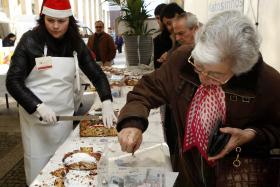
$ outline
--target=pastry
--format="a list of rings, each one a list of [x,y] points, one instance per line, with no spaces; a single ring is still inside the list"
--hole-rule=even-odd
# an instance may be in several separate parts
[[[90,174],[90,171],[80,171],[72,170],[68,172],[64,179],[64,186],[67,187],[93,187],[95,186],[94,182],[94,178],[95,176]]]
[[[70,170],[93,170],[97,168],[97,163],[100,159],[101,157],[101,153],[97,152],[86,152],[78,150],[75,150],[75,151],[65,154],[64,158],[62,160],[65,166],[66,167]]]
[[[54,184],[55,187],[65,187],[64,184],[64,178],[56,178]]]
[[[80,136],[83,137],[100,137],[113,136],[117,136],[117,131],[115,127],[109,128],[104,127],[103,123],[101,119],[97,120],[82,120],[80,123]]]
[[[62,168],[60,168],[56,170],[51,172],[52,175],[58,177],[63,178],[66,174],[68,171],[68,169],[64,167]]]

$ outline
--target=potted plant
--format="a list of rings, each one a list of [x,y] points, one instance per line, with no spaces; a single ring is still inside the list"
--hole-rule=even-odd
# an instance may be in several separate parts
[[[151,34],[156,29],[148,29],[147,20],[150,16],[147,10],[147,6],[143,0],[128,0],[124,1],[118,0],[106,0],[115,5],[119,5],[121,9],[122,15],[119,20],[124,22],[129,29],[123,35],[125,44],[126,56],[127,61],[130,66],[142,64],[149,64],[151,59],[152,53],[152,38]]]

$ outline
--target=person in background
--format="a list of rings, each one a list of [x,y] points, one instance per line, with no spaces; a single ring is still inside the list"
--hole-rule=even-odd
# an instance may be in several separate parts
[[[160,13],[167,5],[163,3],[161,4],[160,4],[155,8],[154,13],[156,19],[159,26],[159,30],[160,32],[153,40],[153,44],[154,56],[153,54],[154,60],[154,69],[156,69],[160,67],[162,63],[158,61],[163,53],[171,49],[172,45],[172,41],[169,36],[170,34],[160,19]]]
[[[156,7],[154,11],[154,15],[159,26],[159,32],[162,32],[164,28],[164,26],[160,19],[160,14],[163,9],[168,5],[164,3],[159,4],[157,7]]]
[[[102,103],[102,114],[105,127],[112,127],[115,116],[112,107],[112,97],[109,84],[105,74],[92,58],[90,51],[84,43],[79,34],[77,22],[73,16],[69,0],[47,0],[43,1],[40,15],[37,26],[23,35],[18,44],[12,57],[6,80],[6,86],[9,92],[16,100],[19,104],[19,111],[24,153],[24,165],[27,185],[29,185],[53,155],[58,147],[64,142],[73,129],[73,121],[57,121],[57,116],[72,116],[74,113],[74,92],[79,91],[79,68],[82,70],[96,88]]]
[[[87,45],[95,54],[97,63],[98,63],[103,66],[110,66],[112,65],[112,61],[115,57],[116,53],[116,50],[114,42],[112,37],[108,34],[104,32],[104,23],[100,20],[95,22],[95,26],[96,32],[92,35],[89,38]]]
[[[174,35],[177,42],[181,45],[188,45],[192,47],[194,47],[195,42],[194,40],[195,34],[199,28],[199,24],[198,20],[195,15],[189,12],[184,12],[179,15],[178,13],[175,17],[172,24],[173,24]],[[166,141],[169,147],[170,154],[173,155],[176,144],[173,137],[177,135],[176,127],[174,125],[175,122],[172,115],[171,109],[167,106],[165,108],[161,106],[161,114],[162,116],[164,112],[164,118],[163,122]],[[171,53],[175,52],[177,49],[173,49],[175,50],[169,53]]]
[[[169,34],[169,36],[168,36],[170,41],[169,41],[165,39],[164,40],[163,42],[171,42],[171,48],[168,50],[160,54],[159,58],[156,59],[156,62],[160,64],[168,62],[167,61],[168,55],[179,46],[175,39],[173,25],[173,21],[176,15],[179,15],[185,11],[176,3],[171,3],[166,6],[165,6],[160,13],[160,20],[163,24]],[[162,31],[163,35],[167,34],[166,33],[166,31]]]
[[[2,46],[5,47],[10,47],[14,46],[15,41],[16,39],[16,35],[12,33],[9,33],[2,41]]]
[[[182,45],[187,45],[194,46],[195,42],[194,40],[195,36],[195,34],[197,31],[199,27],[199,22],[196,16],[193,14],[189,12],[185,12],[181,14],[176,16],[173,22],[173,27],[175,38],[178,43]]]
[[[249,18],[236,11],[227,11],[218,14],[210,19],[196,34],[194,48],[189,45],[183,45],[173,52],[165,65],[151,73],[144,76],[127,96],[127,102],[120,112],[117,125],[118,137],[122,151],[133,153],[138,149],[142,141],[142,134],[148,127],[148,116],[151,109],[156,108],[163,104],[167,104],[172,108],[177,134],[172,136],[176,144],[174,155],[171,155],[173,170],[180,173],[174,186],[186,186],[190,187],[205,186],[237,186],[241,184],[245,186],[279,186],[279,176],[280,162],[279,157],[275,159],[270,159],[270,149],[280,148],[280,85],[280,73],[264,62],[260,50],[260,42],[257,31]],[[228,134],[231,138],[223,143],[224,147],[214,155],[209,156],[209,141],[218,121],[222,123],[219,129],[221,134]]]
[[[122,53],[122,48],[124,41],[123,42],[123,37],[120,35],[116,35],[115,42],[116,48],[117,46],[118,53]]]
[[[155,69],[159,68],[164,64],[167,62],[168,53],[170,55],[175,47],[175,37],[173,33],[174,32],[172,23],[175,18],[175,16],[184,13],[184,10],[179,6],[175,3],[172,3],[167,5],[163,4],[164,5],[159,5],[155,10],[155,16],[160,13],[160,23],[162,23],[162,28],[161,26],[159,27],[164,29],[163,30],[154,40],[154,65]],[[170,154],[173,154],[174,141],[170,134],[172,133],[165,133],[166,132],[170,132],[170,131],[175,133],[176,131],[174,127],[174,120],[171,113],[171,109],[166,105],[164,105],[160,107],[160,111],[161,117],[163,124],[165,139],[169,147]]]

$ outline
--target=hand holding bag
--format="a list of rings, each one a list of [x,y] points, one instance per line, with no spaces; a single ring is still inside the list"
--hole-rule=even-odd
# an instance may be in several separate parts
[[[222,127],[222,123],[220,119],[216,124],[209,137],[208,144],[208,150],[207,152],[209,157],[211,157],[217,155],[225,146],[228,142],[231,136],[230,134],[220,132],[220,130],[218,130]]]

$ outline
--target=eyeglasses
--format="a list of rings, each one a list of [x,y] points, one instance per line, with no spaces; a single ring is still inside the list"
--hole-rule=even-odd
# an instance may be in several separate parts
[[[95,28],[103,28],[103,26],[95,26]]]
[[[201,74],[210,79],[214,81],[219,83],[220,84],[226,84],[229,80],[232,77],[229,77],[225,79],[225,75],[220,76],[222,75],[221,74],[217,72],[206,71],[204,70],[196,64],[195,65],[194,60],[191,55],[188,59],[188,63],[189,63],[194,67],[194,71],[198,74]],[[219,77],[217,77],[217,74],[219,74]],[[225,80],[220,80],[223,79]]]

